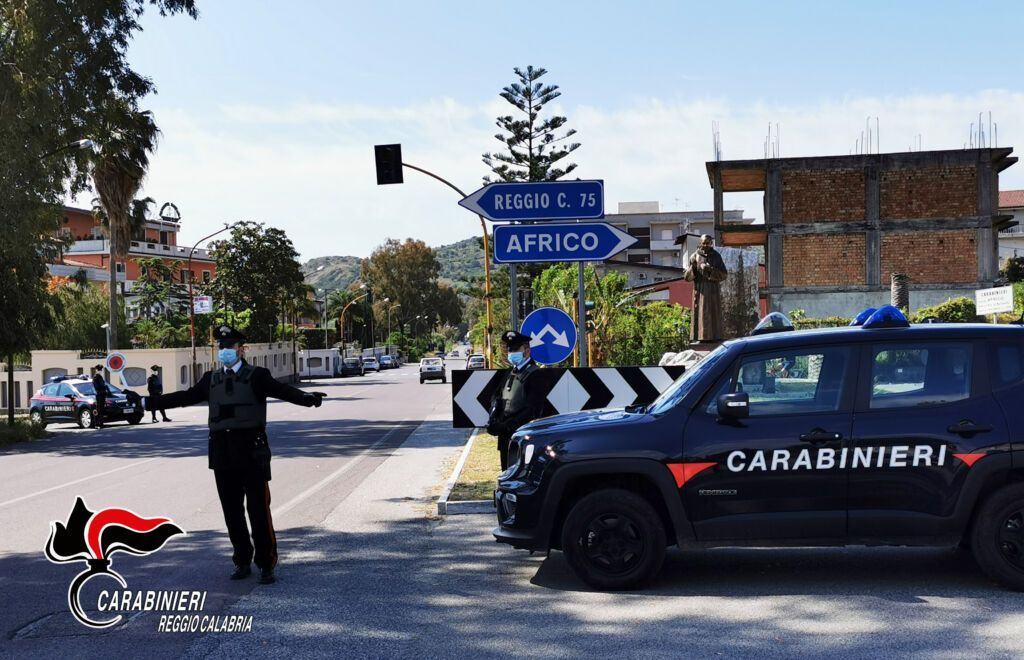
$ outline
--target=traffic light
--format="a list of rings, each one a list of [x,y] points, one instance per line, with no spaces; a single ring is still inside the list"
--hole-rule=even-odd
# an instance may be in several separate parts
[[[595,301],[585,301],[585,326],[587,332],[591,332],[595,329],[594,320],[592,316],[592,312],[595,307]]]
[[[404,182],[403,176],[402,165],[401,144],[392,144],[390,145],[375,145],[375,155],[377,182],[378,185],[391,184],[400,184]]]
[[[518,294],[519,316],[520,319],[525,319],[528,315],[534,311],[534,293],[532,289],[528,288],[520,288],[516,290]]]

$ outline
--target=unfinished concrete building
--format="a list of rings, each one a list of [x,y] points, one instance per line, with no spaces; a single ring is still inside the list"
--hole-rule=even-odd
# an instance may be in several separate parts
[[[957,296],[972,296],[975,289],[992,286],[998,275],[998,232],[1015,223],[1010,215],[1001,215],[998,208],[998,174],[1017,161],[1009,147],[976,149],[707,162],[706,166],[714,197],[716,243],[726,246],[764,246],[767,280],[763,291],[771,311],[805,310],[809,317],[852,316],[863,308],[889,303],[891,273],[909,275],[911,309],[932,305]],[[724,193],[764,191],[764,226],[735,225],[724,216]]]

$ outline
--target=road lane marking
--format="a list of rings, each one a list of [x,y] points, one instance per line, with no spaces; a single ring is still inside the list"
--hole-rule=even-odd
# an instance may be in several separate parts
[[[272,514],[275,518],[284,514],[318,491],[330,482],[347,471],[361,460],[364,456],[384,443],[397,431],[402,428],[407,419],[396,422],[395,426],[376,442],[357,454],[342,466],[316,483],[297,495],[281,506],[272,510]]]
[[[157,460],[163,457],[154,457],[95,474],[26,495],[0,503],[0,508],[42,495],[86,481],[99,477]]]

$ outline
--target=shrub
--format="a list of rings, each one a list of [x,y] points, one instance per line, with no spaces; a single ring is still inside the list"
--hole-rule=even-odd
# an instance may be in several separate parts
[[[43,427],[32,423],[27,420],[23,420],[15,419],[15,426],[8,426],[5,422],[0,427],[0,446],[36,439],[45,438],[48,434]]]
[[[961,323],[984,321],[976,314],[975,302],[969,297],[958,297],[930,307],[922,307],[912,314],[910,319],[911,323],[919,323],[930,317],[935,318],[942,322]]]

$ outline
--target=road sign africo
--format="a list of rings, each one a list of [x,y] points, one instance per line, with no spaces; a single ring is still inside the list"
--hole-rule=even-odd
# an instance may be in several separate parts
[[[530,337],[531,358],[540,364],[557,364],[571,356],[577,340],[577,330],[573,319],[564,311],[551,307],[543,307],[535,310],[523,321],[520,332]]]
[[[113,373],[118,373],[124,370],[126,366],[126,358],[124,354],[117,352],[109,354],[106,359],[105,365],[108,370]]]

